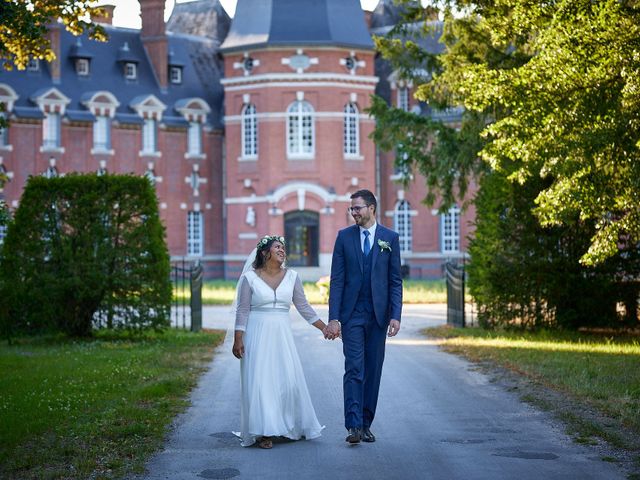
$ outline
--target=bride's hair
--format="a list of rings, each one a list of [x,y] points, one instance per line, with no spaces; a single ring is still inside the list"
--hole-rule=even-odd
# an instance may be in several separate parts
[[[254,271],[263,267],[270,256],[270,249],[273,243],[277,241],[284,245],[284,243],[279,237],[274,236],[270,237],[265,237],[262,241],[258,243],[257,248],[256,257],[252,265]],[[265,242],[264,240],[268,240]]]

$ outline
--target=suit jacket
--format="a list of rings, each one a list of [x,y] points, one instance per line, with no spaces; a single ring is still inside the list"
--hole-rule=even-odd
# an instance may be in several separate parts
[[[374,313],[379,326],[386,327],[391,319],[401,320],[402,298],[402,285],[399,237],[398,233],[385,227],[378,223],[371,248],[372,261],[371,280]],[[329,320],[338,320],[343,324],[349,321],[356,303],[363,279],[363,256],[360,240],[360,230],[357,225],[353,225],[338,232],[333,252],[329,296]],[[391,251],[380,247],[378,240],[386,241],[391,246]]]

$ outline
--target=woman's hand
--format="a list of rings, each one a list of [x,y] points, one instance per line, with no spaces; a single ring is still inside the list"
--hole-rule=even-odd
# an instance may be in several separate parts
[[[244,344],[242,336],[242,334],[238,335],[236,333],[232,350],[233,354],[236,358],[241,359],[244,355]]]

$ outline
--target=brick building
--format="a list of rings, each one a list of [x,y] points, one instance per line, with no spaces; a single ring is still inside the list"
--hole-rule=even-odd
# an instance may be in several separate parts
[[[10,178],[2,193],[10,207],[16,207],[28,175],[57,175],[78,171],[145,174],[156,186],[171,256],[202,261],[210,278],[236,278],[247,254],[264,233],[287,235],[290,264],[309,280],[328,273],[335,233],[352,222],[346,211],[351,193],[360,188],[373,189],[379,198],[379,221],[401,232],[403,262],[411,277],[440,277],[443,260],[463,256],[469,213],[462,217],[456,209],[443,216],[421,205],[425,184],[418,176],[406,192],[394,180],[393,154],[380,154],[369,137],[376,122],[364,112],[375,92],[401,107],[432,115],[443,115],[413,103],[410,86],[397,79],[387,64],[376,57],[370,33],[383,33],[396,19],[390,0],[382,0],[373,13],[361,11],[359,0],[239,1],[232,21],[217,0],[202,0],[177,4],[167,24],[163,21],[164,0],[141,0],[142,30],[112,27],[105,18],[109,41],[105,44],[71,36],[58,24],[49,33],[58,59],[50,64],[33,60],[26,71],[0,71],[0,98],[11,126],[0,134],[0,167]],[[445,112],[454,123],[460,112]],[[441,48],[435,39],[429,48]]]

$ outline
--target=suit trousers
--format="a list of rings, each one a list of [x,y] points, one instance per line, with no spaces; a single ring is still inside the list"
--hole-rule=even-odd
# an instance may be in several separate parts
[[[385,352],[386,328],[380,327],[376,320],[373,312],[360,311],[357,307],[350,319],[342,325],[343,352],[345,357],[345,373],[343,377],[345,428],[368,428],[373,421],[377,404],[382,368]]]

